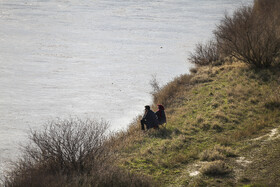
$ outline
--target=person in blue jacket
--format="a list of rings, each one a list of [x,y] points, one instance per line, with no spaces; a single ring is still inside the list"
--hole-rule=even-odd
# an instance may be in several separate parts
[[[144,130],[145,130],[145,126],[146,124],[146,129],[154,128],[158,128],[158,122],[156,114],[150,109],[150,106],[146,105],[145,108],[145,112],[143,117],[141,121],[141,129]]]

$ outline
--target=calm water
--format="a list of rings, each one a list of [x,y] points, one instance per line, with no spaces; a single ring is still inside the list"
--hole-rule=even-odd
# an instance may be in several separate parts
[[[211,35],[212,30],[226,11],[231,14],[233,10],[245,4],[251,3],[252,0],[139,0],[0,0],[0,172],[4,171],[6,161],[10,158],[14,158],[18,153],[18,143],[26,142],[26,135],[29,128],[40,128],[44,123],[57,117],[64,118],[72,116],[95,118],[109,120],[114,130],[125,128],[134,117],[143,111],[143,106],[151,102],[149,81],[152,75],[156,74],[158,80],[162,85],[181,74],[187,73],[190,66],[187,62],[187,56],[197,42],[207,40]]]

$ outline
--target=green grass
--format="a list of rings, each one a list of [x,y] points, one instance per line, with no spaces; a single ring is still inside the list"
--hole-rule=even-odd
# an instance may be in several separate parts
[[[201,67],[196,74],[182,76],[170,83],[158,93],[158,98],[154,99],[159,103],[165,103],[168,122],[167,126],[159,131],[152,131],[145,134],[135,143],[132,140],[131,143],[126,145],[125,151],[120,151],[121,156],[120,165],[125,168],[151,176],[155,180],[162,186],[171,186],[208,184],[217,185],[242,185],[244,182],[235,180],[235,162],[233,157],[224,157],[223,162],[228,165],[229,169],[224,176],[209,176],[202,174],[195,177],[190,177],[187,171],[195,164],[200,162],[200,155],[207,150],[211,150],[217,145],[222,145],[231,149],[239,156],[247,155],[255,149],[249,142],[249,140],[260,136],[266,133],[271,129],[278,126],[280,119],[278,103],[280,102],[279,96],[279,71],[275,70],[255,70],[240,64],[234,65],[226,65],[219,67]],[[280,182],[280,179],[275,178],[279,175],[270,174],[274,182]],[[259,181],[248,175],[249,180],[252,184]],[[172,95],[172,97],[167,97],[162,93],[167,93]],[[250,169],[249,173],[258,172]],[[262,183],[266,184],[267,181],[263,180]],[[170,93],[175,89],[175,93]],[[276,163],[280,164],[280,160]]]

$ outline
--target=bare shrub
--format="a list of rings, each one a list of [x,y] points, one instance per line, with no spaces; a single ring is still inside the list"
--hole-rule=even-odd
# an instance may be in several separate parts
[[[205,44],[199,43],[196,45],[195,52],[190,54],[190,56],[188,59],[190,62],[199,66],[214,65],[221,65],[220,54],[218,47],[218,46],[215,40],[210,40]]]
[[[217,27],[214,33],[217,39],[218,47],[221,51],[224,56],[231,56],[248,64],[252,65],[256,67],[268,67],[274,64],[279,63],[280,49],[280,37],[277,32],[279,25],[268,13],[264,16],[263,14],[259,14],[250,7],[242,7],[235,12],[232,17],[226,15],[225,17]]]
[[[105,151],[105,147],[101,147],[105,139],[106,141],[106,134],[105,134],[108,129],[108,123],[104,121],[98,122],[94,120],[89,120],[83,121],[79,119],[71,119],[69,120],[62,120],[54,121],[49,124],[45,126],[43,131],[31,131],[30,139],[33,143],[25,148],[25,152],[37,162],[43,163],[52,161],[54,165],[53,166],[55,170],[66,172],[69,170],[81,171],[88,166],[87,160],[90,159],[93,164],[94,160],[99,161],[104,158],[103,152]]]
[[[150,84],[153,90],[152,90],[151,94],[153,95],[157,94],[160,90],[159,82],[158,81],[156,75],[152,75],[152,79],[150,80]]]
[[[44,129],[40,131],[31,131],[30,136],[31,143],[23,148],[24,154],[14,165],[13,169],[7,173],[5,180],[5,186],[93,186],[153,186],[152,180],[148,177],[137,174],[135,174],[115,166],[115,162],[118,158],[116,154],[117,150],[116,145],[117,140],[109,136],[108,129],[108,123],[104,121],[87,120],[83,121],[79,119],[72,119],[68,120],[57,120],[45,125]]]
[[[231,170],[228,166],[224,161],[218,160],[219,161],[214,161],[207,164],[202,168],[202,173],[206,175],[210,175],[215,176],[223,175],[227,174],[231,172]]]
[[[20,179],[27,179],[25,175],[32,173],[32,176],[46,176],[47,174],[50,176],[59,174],[62,175],[69,175],[74,172],[83,173],[89,172],[96,163],[100,164],[104,162],[109,158],[105,153],[106,148],[102,143],[107,139],[106,134],[108,127],[108,123],[103,121],[98,122],[93,120],[89,120],[83,121],[79,119],[72,119],[68,120],[61,120],[53,121],[46,125],[42,131],[31,131],[29,138],[31,141],[29,145],[23,147],[23,157],[16,163],[13,171],[9,173],[10,177],[7,177],[6,182],[11,183],[15,180]]]

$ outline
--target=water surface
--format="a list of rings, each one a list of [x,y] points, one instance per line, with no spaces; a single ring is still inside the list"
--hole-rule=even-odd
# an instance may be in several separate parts
[[[14,158],[18,153],[18,142],[25,142],[28,128],[39,128],[47,121],[58,117],[65,118],[72,116],[96,118],[110,121],[113,129],[124,129],[133,118],[143,110],[143,106],[151,102],[149,81],[152,75],[156,74],[159,82],[163,85],[174,77],[188,72],[190,66],[187,62],[188,53],[193,49],[195,43],[206,40],[211,37],[211,32],[225,12],[231,13],[235,9],[243,4],[251,3],[253,0],[239,0],[235,1],[227,0],[86,0],[0,0],[0,162],[0,171],[3,171],[4,163],[10,158]]]

